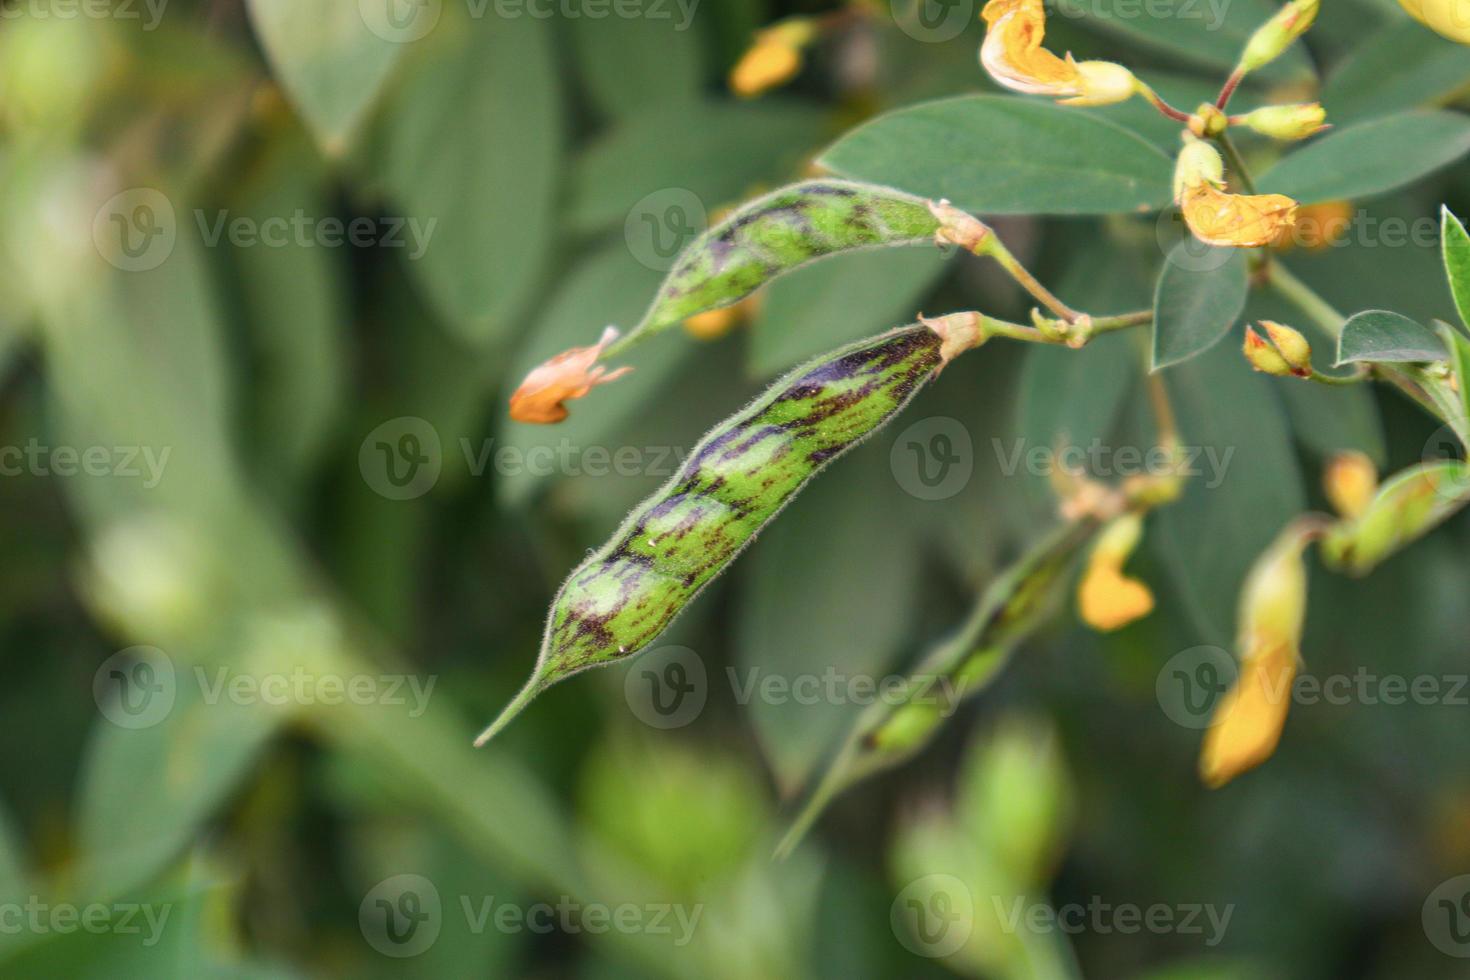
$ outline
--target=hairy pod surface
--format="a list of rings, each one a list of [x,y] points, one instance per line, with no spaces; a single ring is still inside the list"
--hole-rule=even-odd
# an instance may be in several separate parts
[[[928,327],[916,324],[838,349],[787,374],[747,407],[708,432],[667,484],[633,510],[610,540],[571,574],[553,603],[536,668],[527,686],[478,741],[481,745],[546,687],[581,670],[611,663],[639,652],[658,636],[697,593],[714,578],[815,474],[891,419],[941,366],[942,339]]]
[[[829,179],[797,183],[745,204],[693,241],[679,256],[639,325],[605,352],[609,357],[643,338],[698,313],[733,304],[779,276],[812,261],[843,252],[877,247],[919,244],[932,241],[939,224],[923,199],[881,186]]]

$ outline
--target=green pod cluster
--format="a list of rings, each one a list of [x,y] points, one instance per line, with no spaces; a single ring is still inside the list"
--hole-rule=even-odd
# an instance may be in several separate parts
[[[966,622],[928,654],[890,703],[877,703],[863,713],[813,789],[780,844],[777,853],[789,853],[832,799],[859,781],[904,762],[929,742],[960,702],[983,691],[1004,667],[1012,651],[1053,614],[1065,591],[1075,560],[1100,527],[1096,519],[1085,517],[1058,526],[983,592]]]
[[[1325,532],[1320,545],[1321,556],[1329,568],[1354,575],[1365,575],[1387,558],[1429,532],[1470,501],[1470,466],[1458,460],[1444,460],[1411,467],[1384,483],[1361,516],[1335,524]]]
[[[847,251],[932,242],[939,223],[923,199],[881,186],[829,179],[800,182],[744,204],[685,248],[668,274],[640,323],[603,354],[610,357],[644,338],[695,314],[731,305],[777,277],[814,260]]]
[[[787,374],[751,404],[707,433],[669,482],[633,510],[610,540],[570,574],[553,603],[535,670],[525,688],[478,740],[481,745],[545,688],[581,670],[622,660],[644,649],[672,620],[820,470],[889,421],[942,366],[942,339],[927,326],[913,325],[838,349]]]

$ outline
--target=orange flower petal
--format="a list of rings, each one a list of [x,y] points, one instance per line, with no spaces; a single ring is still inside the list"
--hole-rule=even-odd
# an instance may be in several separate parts
[[[1090,627],[1103,632],[1111,632],[1147,615],[1154,608],[1154,596],[1143,582],[1126,576],[1114,565],[1094,562],[1088,569],[1079,588],[1078,599],[1080,616]]]
[[[1297,669],[1297,658],[1294,650],[1284,645],[1246,656],[1237,684],[1217,705],[1214,719],[1205,736],[1200,763],[1200,774],[1207,785],[1216,788],[1267,760],[1277,748],[1291,700],[1291,690]]]
[[[1230,247],[1254,247],[1270,244],[1291,226],[1298,204],[1289,197],[1277,194],[1251,195],[1230,194],[1209,182],[1197,182],[1182,188],[1180,204],[1184,218],[1196,238],[1209,244]]]
[[[1045,16],[1042,0],[989,0],[982,14],[988,26],[980,54],[983,67],[1001,85],[1022,93],[1067,96],[1078,96],[1082,94],[1078,69],[1070,56],[1060,58],[1042,46],[1045,30]]]
[[[564,420],[569,414],[563,402],[585,396],[593,387],[611,382],[631,371],[629,366],[610,371],[596,363],[602,352],[619,335],[615,328],[607,327],[596,345],[570,349],[550,359],[532,370],[510,398],[510,415],[513,420],[536,424],[552,424]]]

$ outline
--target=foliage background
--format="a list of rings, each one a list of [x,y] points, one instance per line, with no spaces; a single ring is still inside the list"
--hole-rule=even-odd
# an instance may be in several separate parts
[[[791,179],[845,128],[882,109],[991,87],[976,66],[977,10],[958,2],[964,29],[941,41],[886,9],[827,38],[793,86],[753,102],[732,99],[721,82],[755,28],[789,12],[747,0],[699,0],[692,15],[593,17],[575,0],[542,18],[444,0],[432,32],[407,44],[375,36],[349,0],[171,0],[153,28],[141,4],[83,17],[37,0],[0,20],[0,445],[169,448],[163,480],[24,472],[0,479],[0,632],[9,682],[0,693],[0,900],[169,904],[162,941],[35,928],[0,929],[4,976],[801,976],[1392,977],[1470,975],[1427,939],[1420,913],[1437,884],[1470,869],[1470,786],[1464,704],[1298,706],[1274,761],[1218,793],[1193,775],[1199,735],[1162,711],[1155,684],[1169,657],[1203,644],[1228,646],[1239,572],[1289,514],[1320,500],[1316,480],[1326,451],[1359,446],[1392,468],[1417,460],[1434,427],[1394,396],[1270,384],[1243,367],[1236,336],[1170,375],[1186,444],[1233,451],[1223,487],[1199,488],[1151,524],[1140,570],[1161,598],[1156,615],[1109,638],[1082,631],[1069,610],[921,759],[842,798],[792,861],[768,860],[785,802],[850,717],[843,705],[738,704],[726,672],[886,674],[912,662],[1048,517],[1046,479],[1004,472],[996,443],[1146,445],[1138,359],[1125,336],[1073,353],[995,344],[955,365],[900,421],[820,479],[666,638],[697,652],[710,676],[708,705],[686,726],[662,732],[638,720],[618,667],[557,687],[485,751],[468,743],[529,672],[547,602],[563,575],[660,476],[533,475],[475,461],[485,448],[684,447],[795,360],[926,313],[971,307],[1023,319],[1024,299],[981,263],[920,250],[841,257],[776,283],[742,329],[710,343],[674,334],[637,352],[633,376],[592,396],[563,428],[532,430],[504,419],[505,396],[531,363],[638,316],[658,282],[642,217],[692,199],[709,212]],[[1305,654],[1311,674],[1464,676],[1470,624],[1463,516],[1363,582],[1316,576]],[[1470,51],[1436,39],[1385,0],[1333,0],[1303,52],[1264,79],[1274,93],[1320,91],[1334,123],[1453,101],[1470,80]],[[1161,255],[1153,216],[998,220],[1004,238],[1074,305],[1105,312],[1146,306]],[[1101,0],[1050,23],[1053,48],[1126,60],[1176,104],[1196,105],[1229,66],[1238,42],[1168,1],[1147,10]],[[998,861],[1042,902],[1232,906],[1224,938],[1107,930],[1041,937],[1053,966],[991,930],[987,882]],[[1387,307],[1425,320],[1452,313],[1435,247],[1365,236],[1285,260],[1341,308]],[[458,899],[511,903],[683,903],[704,910],[695,937],[470,929]],[[300,670],[345,677],[410,674],[435,686],[422,716],[394,706],[208,702],[194,668],[257,677]],[[437,221],[426,249],[210,244],[202,226],[224,210],[235,216]],[[933,871],[960,876],[977,896],[976,937],[947,961],[915,955],[889,914],[907,882]],[[973,438],[974,474],[958,496],[930,502],[904,492],[890,453],[905,426],[940,415],[960,420]],[[439,939],[421,956],[395,960],[375,950],[359,910],[378,882],[406,872],[428,877],[445,903]],[[101,260],[92,227],[116,193],[154,188],[174,208],[177,242],[156,269],[128,273]],[[93,678],[137,644],[161,649],[177,672],[177,701],[157,725],[128,730],[100,711]],[[421,496],[388,499],[370,434],[408,416],[438,435],[440,475]],[[1432,219],[1441,203],[1470,211],[1470,179],[1460,163],[1410,189],[1361,204],[1375,218]],[[1099,111],[1170,146],[1174,133],[1133,105]],[[1224,24],[1253,26],[1268,8],[1255,0],[1226,0]]]

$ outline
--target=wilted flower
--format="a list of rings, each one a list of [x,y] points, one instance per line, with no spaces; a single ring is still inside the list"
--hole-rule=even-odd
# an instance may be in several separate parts
[[[510,398],[510,417],[516,421],[539,424],[552,424],[564,420],[569,414],[563,402],[585,396],[593,387],[611,382],[631,371],[629,366],[610,371],[596,363],[603,350],[617,338],[619,332],[609,325],[595,345],[570,349],[550,359],[532,370]]]
[[[1064,97],[1064,104],[1085,106],[1110,104],[1127,100],[1139,90],[1137,81],[1129,70],[1112,62],[1100,61],[1075,62],[1070,54],[1060,58],[1042,46],[1045,32],[1045,15],[1042,0],[989,0],[982,14],[988,26],[980,52],[981,65],[1001,85],[1019,92]]]
[[[1202,181],[1183,187],[1178,202],[1185,221],[1196,238],[1208,244],[1229,247],[1256,247],[1269,244],[1279,238],[1291,226],[1298,204],[1287,196],[1276,194],[1247,195],[1230,193],[1211,181]]]

